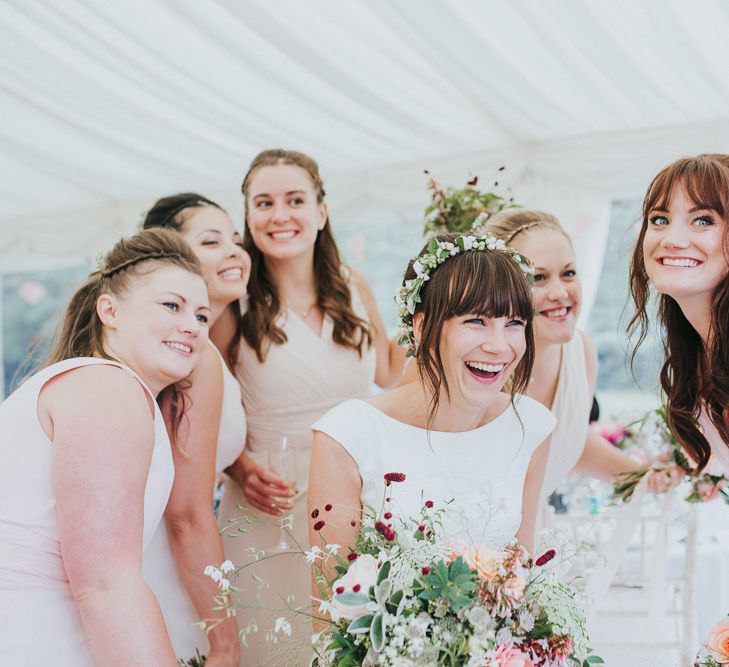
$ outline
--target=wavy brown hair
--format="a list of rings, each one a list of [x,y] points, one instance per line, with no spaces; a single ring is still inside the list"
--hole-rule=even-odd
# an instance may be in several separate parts
[[[281,299],[276,285],[266,269],[264,256],[253,241],[248,222],[249,208],[248,194],[251,181],[257,170],[263,167],[279,165],[293,165],[302,169],[309,177],[316,193],[317,203],[323,203],[325,193],[316,162],[311,158],[299,152],[280,149],[262,151],[252,162],[242,184],[246,215],[243,245],[251,258],[251,277],[248,287],[249,298],[248,311],[244,314],[239,328],[248,345],[255,350],[258,360],[264,362],[270,344],[281,345],[287,342],[286,332],[276,323],[283,310]],[[344,267],[331,228],[328,217],[323,228],[319,232],[315,241],[313,264],[318,308],[333,321],[333,339],[336,344],[355,350],[361,355],[363,346],[370,346],[373,341],[373,334],[367,321],[357,315],[353,309],[350,286],[343,274]]]
[[[67,306],[50,353],[44,365],[50,365],[66,359],[81,357],[97,357],[113,360],[104,347],[104,326],[96,312],[97,299],[104,293],[122,298],[133,288],[137,279],[152,272],[160,266],[176,266],[201,277],[201,272],[197,259],[189,246],[177,233],[161,229],[149,229],[118,241],[102,260],[100,269],[90,274],[86,281],[71,298]],[[187,407],[184,395],[180,393],[170,401],[173,439]]]
[[[449,388],[440,350],[443,325],[448,319],[467,314],[475,314],[491,318],[507,317],[523,319],[526,323],[525,331],[526,349],[509,382],[509,391],[513,400],[516,394],[525,392],[529,382],[535,355],[532,324],[533,312],[530,285],[523,271],[515,261],[504,252],[487,250],[458,253],[433,270],[420,292],[421,299],[414,312],[423,314],[423,325],[415,357],[420,378],[431,394],[428,409],[428,428],[438,412],[441,388],[449,399]],[[459,232],[434,236],[439,241],[455,243]],[[411,259],[402,282],[417,278]],[[425,253],[428,247],[427,242],[417,257]]]
[[[671,431],[697,465],[696,474],[707,465],[711,452],[710,445],[696,423],[703,403],[711,420],[725,443],[729,446],[729,347],[725,344],[729,339],[729,277],[723,277],[712,293],[712,308],[708,349],[699,334],[686,318],[677,302],[669,295],[659,294],[657,298],[657,319],[663,333],[665,359],[660,375],[660,383],[665,396],[667,419]],[[656,209],[667,210],[675,188],[683,188],[694,205],[713,210],[725,221],[723,244],[725,257],[729,256],[729,156],[701,155],[695,157],[679,159],[659,172],[649,186],[643,202],[641,227],[630,264],[630,291],[636,308],[628,326],[629,335],[638,337],[631,355],[631,366],[650,329],[648,309],[651,294],[643,253],[643,244],[651,212]]]

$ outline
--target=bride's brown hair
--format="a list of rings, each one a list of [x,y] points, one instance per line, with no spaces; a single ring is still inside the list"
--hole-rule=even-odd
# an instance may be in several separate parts
[[[448,259],[434,270],[420,292],[421,299],[414,312],[423,314],[423,324],[415,356],[420,379],[432,394],[428,409],[428,426],[432,424],[438,409],[441,389],[450,397],[448,384],[440,351],[441,336],[444,323],[450,318],[468,314],[475,314],[491,318],[507,317],[525,320],[526,350],[507,385],[513,401],[515,395],[524,392],[528,385],[535,357],[532,323],[533,309],[529,282],[517,262],[504,252],[487,250],[462,252]],[[438,241],[455,243],[459,232],[435,236]],[[412,259],[404,275],[403,282],[417,278]],[[417,257],[425,253],[428,247],[427,242]]]
[[[246,215],[243,246],[251,258],[251,275],[248,287],[249,298],[247,311],[243,316],[238,332],[256,353],[258,360],[264,362],[270,344],[280,345],[287,342],[286,332],[276,323],[283,309],[277,287],[271,278],[266,268],[263,254],[254,243],[248,224],[249,207],[248,194],[251,181],[257,170],[265,166],[292,165],[303,170],[309,178],[316,194],[317,203],[321,204],[326,196],[316,162],[311,158],[299,152],[280,149],[270,149],[262,152],[253,160],[242,184]],[[361,355],[363,346],[370,346],[373,341],[373,334],[367,321],[357,315],[353,308],[350,286],[343,274],[344,267],[328,219],[315,240],[313,265],[317,296],[317,305],[324,315],[329,317],[333,323],[332,339],[337,344],[355,350]]]
[[[675,300],[666,294],[658,294],[657,316],[663,339],[665,359],[660,375],[661,387],[665,395],[668,424],[675,436],[697,465],[697,474],[705,467],[711,454],[710,445],[696,423],[703,402],[710,418],[725,443],[729,446],[729,347],[725,344],[729,339],[729,277],[725,276],[713,291],[708,349]],[[723,241],[725,260],[729,255],[729,156],[700,155],[696,157],[679,159],[659,172],[649,186],[642,206],[642,224],[630,263],[630,291],[636,308],[628,326],[628,334],[638,336],[630,359],[632,363],[650,328],[647,310],[650,299],[649,281],[643,255],[643,244],[650,215],[654,209],[666,210],[676,188],[684,188],[689,199],[697,206],[715,211],[725,222]]]

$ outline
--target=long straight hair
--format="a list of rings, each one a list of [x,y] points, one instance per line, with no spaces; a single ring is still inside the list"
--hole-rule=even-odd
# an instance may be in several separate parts
[[[711,455],[710,445],[696,423],[703,403],[711,420],[725,444],[729,445],[729,348],[726,344],[729,339],[729,277],[725,276],[714,289],[712,296],[710,329],[708,349],[675,300],[667,294],[658,295],[657,319],[662,331],[665,359],[659,376],[664,395],[669,428],[697,465],[697,474],[705,467]],[[630,291],[636,308],[628,326],[628,333],[637,338],[631,356],[631,365],[649,330],[648,304],[650,300],[650,287],[643,254],[643,244],[651,212],[656,208],[666,210],[675,190],[682,187],[694,205],[715,211],[725,222],[723,242],[725,262],[728,256],[729,205],[729,156],[726,163],[711,155],[700,155],[696,157],[679,159],[658,173],[649,186],[642,206],[642,223],[630,264]]]

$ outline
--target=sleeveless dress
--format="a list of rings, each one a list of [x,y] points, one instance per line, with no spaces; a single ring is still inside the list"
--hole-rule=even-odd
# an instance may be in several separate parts
[[[521,522],[524,481],[533,453],[554,428],[555,418],[542,404],[521,395],[516,402],[487,424],[466,432],[430,431],[400,422],[363,400],[350,400],[334,408],[312,427],[332,437],[350,454],[358,466],[362,484],[360,500],[363,506],[377,508],[381,505],[384,489],[384,475],[389,472],[405,473],[407,480],[391,487],[392,502],[397,508],[395,516],[404,520],[418,516],[425,499],[432,500],[437,508],[446,507],[443,523],[444,539],[470,546],[484,545],[494,549],[502,549],[515,535]]]
[[[15,667],[35,667],[39,665],[52,665],[56,667],[91,667],[94,663],[76,604],[73,598],[61,555],[51,473],[53,445],[40,425],[37,414],[37,404],[40,391],[49,380],[67,371],[84,366],[101,364],[117,366],[135,377],[150,395],[149,390],[138,376],[128,368],[112,361],[94,358],[72,358],[49,366],[31,377],[0,405],[0,637],[0,664]],[[171,490],[174,473],[170,444],[162,417],[155,404],[155,440],[144,497],[144,517],[143,546],[148,544],[161,518]]]
[[[259,362],[254,351],[242,340],[235,373],[240,383],[248,424],[246,453],[259,463],[268,465],[268,451],[276,448],[282,435],[286,437],[295,448],[296,478],[299,493],[292,509],[294,538],[302,549],[308,549],[307,490],[312,434],[311,425],[329,409],[346,399],[371,395],[374,381],[376,360],[374,348],[364,348],[361,357],[355,350],[338,345],[332,340],[333,324],[329,317],[324,318],[321,335],[317,335],[293,310],[286,310],[277,323],[285,329],[288,340],[284,345],[271,345],[264,363]],[[311,604],[310,569],[303,559],[290,553],[273,557],[242,570],[235,585],[245,590],[240,596],[245,605],[269,609],[238,610],[239,628],[254,622],[259,631],[249,634],[241,652],[241,667],[265,665],[308,665],[311,654],[309,643],[313,628],[302,617],[295,623],[292,637],[278,636],[277,644],[266,640],[266,634],[273,629],[276,619],[287,606],[287,596],[294,596],[288,603],[292,606],[309,608]],[[238,485],[228,480],[219,511],[219,524],[225,531],[223,538],[226,557],[239,565],[253,562],[257,551],[272,552],[281,535],[280,529],[272,525],[252,525],[243,521],[234,525],[230,523],[245,515],[270,524],[280,519],[271,515],[261,514],[249,507]],[[353,310],[364,319],[369,319],[356,288],[350,281]],[[269,586],[253,582],[251,575],[261,577]]]
[[[142,569],[143,575],[159,602],[176,656],[187,660],[194,656],[197,649],[202,656],[209,651],[209,643],[204,633],[195,625],[200,619],[180,577],[173,555],[165,520],[159,524],[156,532],[144,554]],[[221,359],[223,378],[223,398],[216,453],[216,483],[222,471],[236,460],[242,451],[245,443],[246,425],[239,384],[227,367],[217,348],[209,343]],[[200,577],[205,578],[201,570]]]
[[[582,332],[576,331],[572,339],[567,343],[562,345],[558,382],[551,410],[557,420],[557,424],[551,436],[549,453],[542,490],[542,506],[546,507],[547,498],[565,480],[580,458],[584,449],[589,426],[589,415],[592,403],[592,397],[588,381]]]

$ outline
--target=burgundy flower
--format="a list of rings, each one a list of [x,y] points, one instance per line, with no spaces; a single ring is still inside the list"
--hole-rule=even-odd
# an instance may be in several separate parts
[[[388,529],[384,536],[389,541],[394,541],[395,537],[395,533],[392,529]]]
[[[325,521],[321,520],[315,523],[313,527],[315,531],[320,531],[325,525]]]
[[[356,560],[358,558],[359,554],[352,552],[347,556],[347,560],[350,562],[352,562]]]
[[[424,576],[429,574],[430,573],[430,569],[428,566],[424,566],[421,571]]]
[[[393,473],[388,473],[384,474],[384,478],[387,486],[394,482],[399,483],[404,482],[407,476],[403,473],[391,472]]]
[[[434,504],[432,500],[429,500],[425,502],[425,507],[430,508],[431,508],[435,505]]]
[[[387,512],[383,515],[385,519],[390,519],[392,517],[392,513],[391,512]]]
[[[375,522],[374,527],[379,533],[383,534],[386,532],[387,528],[386,523],[385,525],[382,521],[379,521]]]
[[[311,517],[312,519],[316,519],[319,515],[319,511],[318,508],[315,508],[311,513]]]
[[[535,561],[535,565],[539,567],[543,566],[549,562],[555,557],[556,553],[555,549],[550,549],[543,554]]]
[[[332,508],[332,504],[326,504],[324,508],[327,512],[331,511]]]

